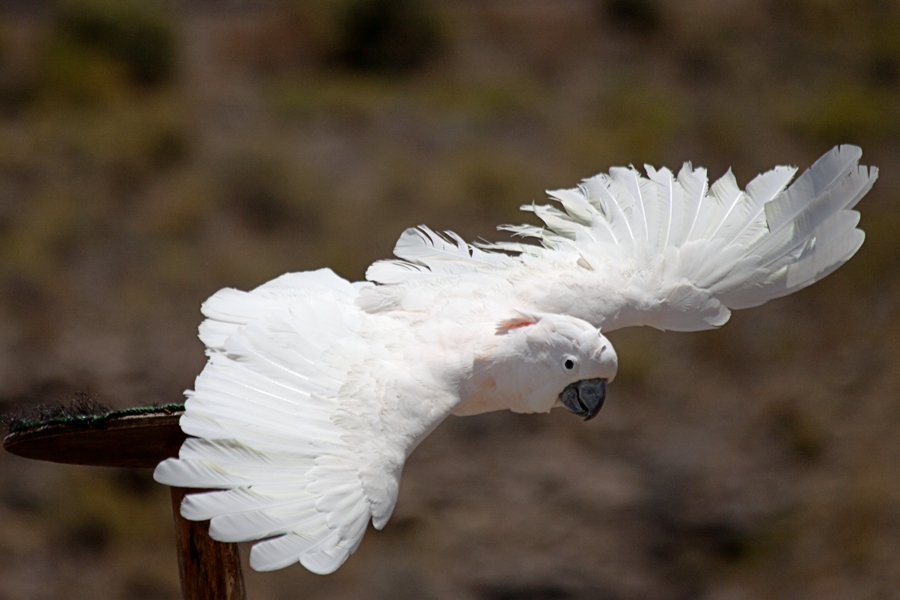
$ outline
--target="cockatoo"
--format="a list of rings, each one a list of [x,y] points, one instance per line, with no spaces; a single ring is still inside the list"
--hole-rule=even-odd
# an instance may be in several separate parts
[[[370,521],[381,530],[392,513],[405,460],[421,441],[449,415],[469,415],[505,409],[521,413],[543,413],[560,406],[588,420],[598,414],[617,369],[617,354],[602,332],[645,324],[662,330],[693,331],[719,327],[729,319],[730,310],[755,306],[813,284],[849,259],[863,242],[858,213],[851,210],[874,183],[878,170],[858,165],[861,149],[843,145],[828,152],[789,186],[797,169],[781,166],[759,175],[741,191],[730,170],[709,187],[705,170],[686,163],[676,175],[667,169],[614,168],[571,189],[548,192],[557,206],[524,206],[545,224],[500,227],[521,236],[538,239],[540,245],[516,242],[470,245],[454,234],[439,235],[425,227],[405,230],[395,247],[396,259],[376,262],[366,271],[367,282],[350,283],[327,269],[284,275],[249,292],[223,288],[204,303],[200,334],[210,359],[188,394],[181,427],[188,436],[177,457],[163,461],[155,470],[155,480],[168,485],[216,490],[186,495],[180,513],[191,520],[210,520],[209,535],[223,542],[255,541],[249,563],[256,570],[275,570],[297,562],[316,573],[335,572],[358,546]]]

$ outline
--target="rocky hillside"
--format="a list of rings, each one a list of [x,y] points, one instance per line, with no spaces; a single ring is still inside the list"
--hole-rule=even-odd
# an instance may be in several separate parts
[[[807,165],[836,143],[858,143],[882,177],[860,206],[867,242],[849,265],[807,291],[734,316],[723,330],[693,334],[627,330],[612,334],[622,365],[601,416],[586,424],[564,413],[541,416],[498,414],[449,420],[418,449],[407,466],[397,510],[385,531],[370,531],[357,553],[334,576],[318,577],[298,567],[268,574],[245,573],[253,599],[408,598],[499,600],[875,599],[900,598],[900,324],[900,263],[896,258],[900,218],[900,4],[893,0],[863,0],[852,7],[832,0],[446,0],[335,0],[173,3],[73,0],[57,3],[2,2],[0,16],[0,413],[63,402],[82,392],[112,407],[178,401],[205,361],[196,333],[200,302],[222,286],[251,288],[285,271],[330,266],[345,277],[359,280],[370,262],[387,256],[402,229],[419,223],[495,240],[497,223],[529,221],[516,207],[616,164],[703,165],[716,178],[731,165],[741,185],[775,164]],[[0,455],[0,599],[179,598],[168,492],[146,474],[33,463],[4,453]]]

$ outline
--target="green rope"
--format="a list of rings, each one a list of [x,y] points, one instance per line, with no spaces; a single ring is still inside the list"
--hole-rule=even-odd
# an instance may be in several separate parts
[[[119,417],[161,413],[166,414],[174,414],[185,409],[183,403],[158,404],[114,410],[96,401],[87,394],[79,392],[67,406],[61,403],[53,405],[40,405],[27,412],[19,414],[9,414],[0,416],[0,422],[7,426],[9,433],[18,433],[50,425],[67,425],[81,430],[101,426],[111,419]]]

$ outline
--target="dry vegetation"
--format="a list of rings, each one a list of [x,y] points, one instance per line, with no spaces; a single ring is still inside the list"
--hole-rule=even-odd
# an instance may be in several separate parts
[[[370,532],[356,555],[336,575],[321,578],[298,567],[272,574],[247,573],[250,598],[689,599],[797,598],[806,600],[900,598],[900,332],[897,236],[900,231],[900,4],[895,0],[864,0],[851,7],[835,0],[552,0],[504,1],[332,0],[176,5],[108,0],[74,0],[52,5],[8,2],[0,20],[0,412],[89,392],[111,407],[177,401],[204,363],[196,332],[201,301],[221,286],[251,287],[285,271],[330,266],[343,276],[359,280],[370,261],[387,256],[402,229],[417,222],[489,239],[496,223],[522,220],[515,207],[615,164],[704,164],[715,177],[732,165],[740,183],[779,162],[804,166],[837,142],[859,143],[883,175],[861,207],[868,242],[848,265],[808,291],[735,316],[724,330],[690,335],[627,330],[613,335],[623,365],[601,417],[586,425],[564,414],[525,417],[507,414],[450,420],[419,448],[407,467],[397,512],[384,532]],[[0,455],[0,598],[178,598],[178,586],[166,492],[148,475],[31,463],[5,454]]]

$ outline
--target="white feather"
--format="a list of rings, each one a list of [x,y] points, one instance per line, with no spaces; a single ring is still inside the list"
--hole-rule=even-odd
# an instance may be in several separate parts
[[[794,167],[779,166],[765,173],[759,175],[749,182],[746,189],[747,198],[745,218],[742,223],[735,227],[731,235],[725,237],[729,243],[736,242],[740,245],[748,246],[767,230],[767,224],[763,215],[764,206],[782,192],[793,177],[796,171]]]
[[[177,458],[161,462],[155,479],[168,485],[219,490],[187,495],[180,510],[186,519],[210,520],[210,535],[223,542],[256,541],[249,560],[255,570],[272,570],[298,562],[315,573],[331,573],[358,547],[370,519],[377,529],[386,525],[396,503],[404,461],[417,444],[452,411],[461,415],[505,408],[522,412],[548,411],[566,384],[559,360],[550,350],[499,350],[512,339],[539,339],[540,322],[547,324],[548,339],[564,338],[562,331],[583,332],[601,364],[603,336],[596,330],[640,325],[691,332],[723,325],[734,309],[754,306],[812,284],[848,260],[864,242],[853,207],[874,183],[878,170],[857,166],[860,149],[844,145],[828,153],[788,187],[796,169],[780,166],[753,179],[742,192],[730,170],[709,188],[706,171],[686,163],[678,173],[646,166],[647,178],[630,166],[586,179],[576,188],[547,192],[561,206],[523,206],[544,224],[500,227],[536,241],[470,245],[452,231],[441,235],[425,227],[405,230],[395,248],[396,260],[375,262],[366,273],[372,284],[351,284],[328,270],[284,275],[249,292],[221,289],[204,304],[200,334],[210,358],[188,395],[180,427],[189,435]],[[476,373],[487,369],[499,369],[476,383]]]
[[[575,315],[607,330],[636,324],[687,331],[719,326],[727,319],[728,309],[758,304],[785,293],[784,278],[791,272],[791,289],[818,280],[851,256],[859,235],[842,237],[844,251],[833,248],[815,260],[806,260],[826,242],[817,239],[834,233],[819,226],[852,207],[873,185],[878,170],[855,166],[861,154],[857,147],[843,146],[829,152],[787,188],[796,169],[780,166],[753,179],[745,192],[740,190],[730,170],[707,191],[706,172],[686,163],[672,186],[669,172],[646,167],[650,180],[642,179],[633,168],[612,168],[608,177],[602,175],[589,179],[579,188],[550,195],[563,200],[566,213],[545,206],[535,211],[549,230],[540,235],[541,251],[522,249],[522,267],[514,271],[519,281],[531,270],[536,280],[546,280],[544,269],[534,269],[537,260],[567,272],[567,293],[558,285],[545,293],[535,285],[528,306],[536,310],[550,310]],[[585,301],[577,290],[592,289],[593,302]],[[577,275],[584,263],[590,266],[591,274]],[[622,238],[634,241],[630,250],[621,244]],[[613,237],[619,242],[613,252],[608,241]],[[803,266],[781,269],[802,261]]]
[[[607,175],[601,174],[594,177],[584,180],[579,189],[585,197],[598,211],[603,220],[615,235],[617,244],[632,244],[635,240],[635,236],[628,218],[619,204],[610,187],[612,183]]]
[[[446,232],[449,240],[424,226],[406,229],[399,239],[394,249],[394,253],[401,261],[379,261],[370,266],[366,275],[369,280],[381,283],[396,283],[421,274],[450,274],[470,271],[474,269],[494,269],[508,267],[512,260],[504,254],[486,252],[472,245],[466,244],[459,236],[452,232]]]
[[[400,467],[422,431],[428,431],[436,423],[416,420],[423,417],[441,420],[453,406],[449,402],[422,414],[404,409],[402,402],[417,402],[428,394],[420,385],[392,411],[380,398],[386,389],[377,382],[389,372],[380,361],[395,360],[391,332],[401,324],[362,313],[354,304],[359,288],[335,279],[334,274],[318,272],[307,277],[294,275],[276,280],[247,294],[230,290],[218,293],[206,304],[208,320],[229,326],[227,337],[211,338],[210,358],[188,397],[181,426],[191,436],[182,446],[178,459],[165,460],[156,468],[155,479],[172,486],[220,488],[224,491],[187,495],[181,513],[191,520],[211,519],[210,536],[225,543],[271,538],[254,546],[250,560],[255,569],[270,570],[298,561],[319,573],[335,571],[358,545],[370,518],[383,527],[396,501]],[[460,239],[451,236],[458,245],[437,246],[421,256],[427,265],[457,251],[475,258],[488,253],[465,248]],[[384,419],[401,419],[404,435],[383,435]]]
[[[641,193],[640,176],[634,168],[613,167],[610,171],[610,190],[617,203],[628,220],[632,232],[637,240],[644,244],[647,243],[649,232],[645,209]]]
[[[672,239],[671,244],[676,247],[680,247],[685,242],[692,239],[693,233],[697,225],[700,207],[704,203],[708,189],[708,182],[706,169],[702,168],[693,169],[690,163],[685,163],[677,177],[678,183],[683,190],[684,206],[682,222],[683,226],[682,231],[679,235]]]
[[[834,148],[819,159],[783,194],[765,206],[765,210],[767,223],[771,231],[777,230],[793,220],[809,204],[810,200],[818,197],[835,183],[845,177],[857,164],[862,155],[861,149],[855,146],[843,145]]]
[[[667,168],[663,168],[658,171],[649,165],[644,165],[649,177],[657,186],[657,206],[656,210],[659,221],[658,249],[665,249],[681,230],[683,218],[683,188],[676,183],[671,172]]]
[[[706,238],[727,237],[719,233],[726,227],[729,223],[733,225],[740,220],[740,211],[738,207],[744,202],[744,194],[739,188],[730,168],[721,178],[714,183],[710,190],[710,194],[718,202],[718,215],[711,225],[711,229]]]

